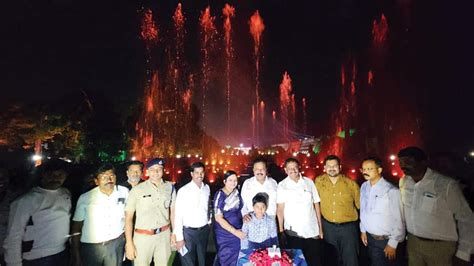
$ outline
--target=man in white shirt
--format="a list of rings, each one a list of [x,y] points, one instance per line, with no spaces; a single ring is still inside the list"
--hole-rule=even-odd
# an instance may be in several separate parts
[[[311,179],[302,176],[299,170],[300,165],[298,160],[289,157],[285,162],[285,171],[288,176],[278,184],[277,197],[277,211],[279,232],[285,235],[288,242],[288,248],[295,249],[302,249],[304,255],[309,265],[321,265],[320,255],[322,257],[321,248],[321,239],[323,239],[323,233],[321,224],[320,199],[314,183]]]
[[[367,181],[362,184],[360,196],[360,223],[361,239],[364,245],[368,247],[368,253],[371,265],[399,265],[400,251],[397,257],[398,244],[404,240],[405,236],[405,227],[400,200],[400,192],[398,188],[391,184],[382,177],[382,164],[380,159],[374,157],[370,157],[363,160],[361,171],[364,177]]]
[[[455,260],[457,265],[463,261],[467,264],[473,251],[474,239],[474,216],[456,181],[437,172],[427,167],[427,157],[424,151],[417,147],[408,147],[399,151],[398,156],[400,167],[405,175],[399,182],[402,204],[404,211],[408,234],[407,248],[409,265],[451,265]]]
[[[124,229],[125,205],[129,190],[125,187],[116,185],[116,181],[115,170],[112,164],[105,164],[98,169],[94,179],[96,187],[80,196],[76,208],[71,228],[73,261],[75,265],[79,265],[82,260],[82,265],[92,266],[111,265],[122,265],[125,241],[123,233]]]
[[[253,209],[252,200],[254,196],[258,193],[263,192],[267,193],[269,196],[268,204],[266,213],[270,216],[275,217],[276,215],[276,204],[277,182],[272,178],[267,176],[267,164],[264,159],[258,158],[253,163],[253,168],[254,176],[244,181],[241,191],[241,195],[244,203],[244,207],[242,209],[242,214],[244,217],[244,221],[249,219],[249,214]]]
[[[205,171],[204,163],[199,162],[191,164],[191,174],[192,180],[187,184],[178,190],[176,201],[172,243],[180,253],[181,264],[184,266],[191,266],[196,265],[205,266],[205,257],[208,241],[210,217],[209,209],[210,191],[209,186],[203,182]],[[184,245],[188,251],[182,253]]]
[[[40,185],[32,189],[27,193],[16,200],[11,204],[8,224],[7,235],[3,244],[5,251],[5,260],[8,265],[28,266],[29,265],[66,265],[67,261],[67,255],[65,250],[69,232],[71,204],[71,196],[68,190],[62,187],[67,176],[65,162],[58,160],[52,160],[43,164],[39,168]]]

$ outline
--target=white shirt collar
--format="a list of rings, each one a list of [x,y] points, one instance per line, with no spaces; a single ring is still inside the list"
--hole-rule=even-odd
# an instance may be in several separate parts
[[[109,195],[106,194],[100,190],[99,186],[96,186],[97,191],[98,195],[105,197],[110,197],[114,195],[116,192],[117,194],[118,189],[117,191],[117,185],[114,185],[114,187],[112,193]]]
[[[422,184],[431,180],[433,177],[435,173],[433,170],[428,167],[423,177],[420,181],[416,182],[415,181],[412,177],[413,176],[408,176],[412,182],[416,184],[414,185]]]
[[[304,176],[300,176],[299,180],[298,178],[298,181],[295,182],[291,177],[287,176],[287,180],[293,184],[299,184],[303,182],[304,182],[303,177]]]
[[[193,189],[202,190],[205,188],[206,184],[203,182],[201,183],[201,187],[200,187],[192,180],[190,181],[191,185],[191,186]]]
[[[256,176],[254,176],[252,177],[254,181],[260,184],[261,184],[258,180]],[[268,175],[267,177],[266,175],[264,181],[262,185],[264,185],[269,179]]]

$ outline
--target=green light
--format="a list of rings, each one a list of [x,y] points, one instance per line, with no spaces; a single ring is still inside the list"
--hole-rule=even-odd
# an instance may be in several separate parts
[[[344,139],[346,135],[345,130],[341,131],[336,135],[339,137]]]
[[[125,161],[127,157],[127,155],[126,151],[122,151],[124,150],[120,151],[118,156],[116,156],[116,159],[118,159],[118,161]]]
[[[320,148],[321,148],[319,143],[315,145],[314,144],[313,151],[316,155],[317,154],[320,152]]]
[[[349,131],[349,135],[351,138],[354,134],[355,136],[356,130],[357,129],[350,129]]]

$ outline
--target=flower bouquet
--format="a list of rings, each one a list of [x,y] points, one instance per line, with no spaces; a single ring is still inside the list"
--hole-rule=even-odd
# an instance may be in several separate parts
[[[288,254],[288,253],[282,250],[281,252],[281,256],[278,256],[270,257],[267,249],[257,249],[251,254],[249,259],[252,264],[256,266],[292,266],[293,264],[292,260]]]

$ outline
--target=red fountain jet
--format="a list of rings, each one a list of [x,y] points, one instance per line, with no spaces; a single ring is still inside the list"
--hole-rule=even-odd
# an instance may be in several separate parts
[[[292,90],[291,77],[287,74],[289,73],[285,72],[282,79],[280,86],[280,106],[281,118],[283,126],[283,136],[284,140],[288,140],[289,136],[288,137],[289,131],[289,122],[290,114],[291,100],[292,102],[291,96]]]
[[[385,43],[386,39],[387,39],[388,29],[388,24],[385,16],[382,14],[380,19],[378,23],[375,19],[373,22],[372,31],[373,42],[375,46],[379,46]]]
[[[147,49],[151,49],[151,47],[157,43],[158,39],[158,29],[154,21],[152,12],[150,9],[146,9],[148,10],[144,11],[143,16],[141,22],[141,27],[140,36],[141,38],[144,42],[147,48]]]
[[[228,4],[225,4],[225,6],[222,10],[223,14],[225,18],[224,25],[225,39],[224,37],[225,42],[226,60],[226,68],[227,90],[227,137],[228,142],[230,137],[231,105],[230,101],[231,91],[230,78],[231,66],[231,62],[233,57],[232,38],[232,29],[231,18],[235,16],[235,8]]]
[[[210,79],[211,68],[210,59],[210,52],[212,48],[215,37],[217,33],[214,23],[215,17],[211,16],[209,5],[201,14],[200,18],[201,36],[201,51],[203,56],[202,69],[202,77],[203,75],[202,84],[202,111],[201,109],[202,117],[202,127],[205,131],[207,123],[206,117],[207,99],[207,93],[209,85]]]
[[[260,69],[261,37],[263,30],[264,32],[265,26],[263,20],[260,16],[258,10],[251,16],[249,23],[250,25],[250,33],[252,34],[254,41],[254,53],[256,73],[255,97],[255,101],[257,108],[260,101],[259,90]],[[258,122],[256,125],[256,142],[258,143],[259,132],[258,129]],[[258,117],[258,107],[256,110]]]

